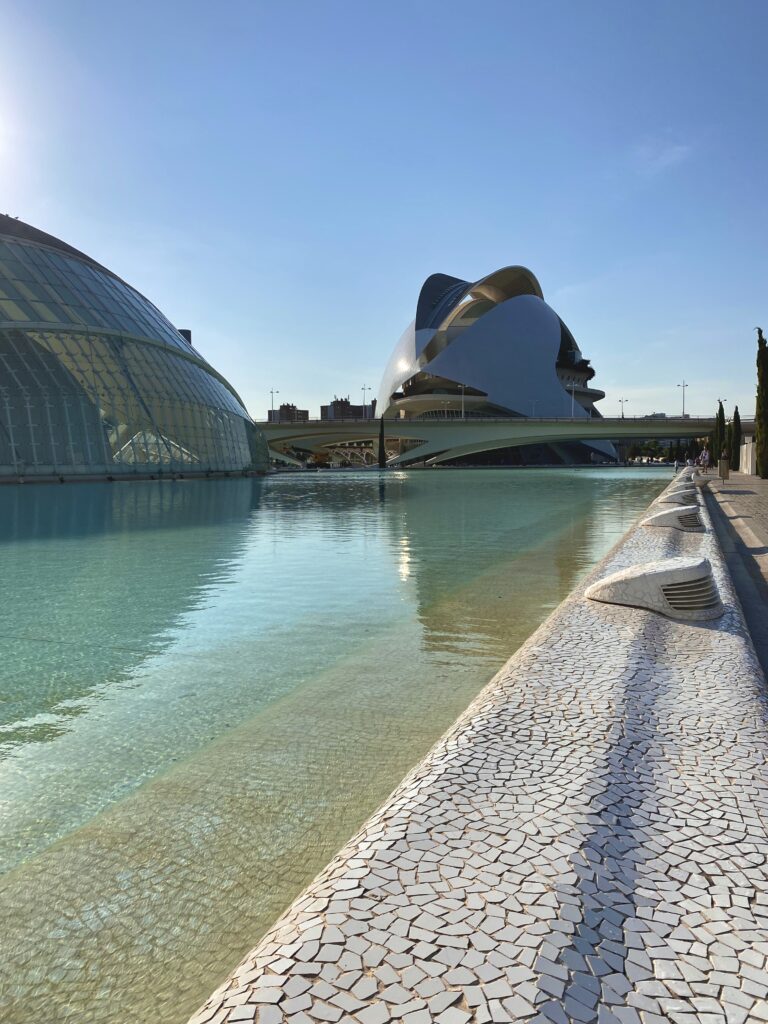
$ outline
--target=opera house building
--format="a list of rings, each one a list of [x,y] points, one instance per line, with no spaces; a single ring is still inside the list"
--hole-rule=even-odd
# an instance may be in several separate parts
[[[16,219],[0,214],[0,479],[53,478],[116,478],[124,476],[199,475],[264,471],[267,464],[267,446],[231,385],[192,347],[190,335],[179,332],[151,302],[107,269],[69,245]]]
[[[529,417],[586,418],[600,416],[595,404],[605,393],[589,386],[595,372],[581,352],[570,330],[544,299],[541,287],[531,270],[510,265],[473,283],[443,274],[430,275],[421,289],[414,319],[400,339],[387,365],[377,399],[376,414],[391,418],[421,419],[453,417]],[[515,448],[515,460],[558,462],[584,461],[586,457],[615,458],[613,446],[607,442],[571,443],[537,446],[538,452]]]

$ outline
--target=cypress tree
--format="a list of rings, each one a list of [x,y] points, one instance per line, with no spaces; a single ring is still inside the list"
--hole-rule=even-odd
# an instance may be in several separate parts
[[[380,426],[378,446],[378,464],[379,468],[386,468],[386,456],[384,438],[384,418],[383,414],[380,418]]]
[[[738,406],[735,406],[732,424],[732,429],[730,453],[730,468],[735,471],[738,471],[740,466],[740,457],[741,437],[742,435],[740,417]]]
[[[758,475],[762,478],[768,478],[768,347],[761,328],[757,328],[758,336],[757,371],[757,394],[755,420],[756,466]]]
[[[719,401],[716,419],[716,425],[714,441],[715,441],[715,447],[712,453],[712,457],[713,461],[716,465],[726,444],[725,416],[722,401]]]

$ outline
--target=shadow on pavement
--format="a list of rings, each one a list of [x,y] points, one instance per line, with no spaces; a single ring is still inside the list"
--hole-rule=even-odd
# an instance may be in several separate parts
[[[767,547],[751,548],[747,546],[713,494],[709,494],[707,500],[713,524],[730,572],[764,675],[768,678],[768,602],[768,582],[762,572],[755,556],[768,553]],[[738,516],[739,520],[749,518],[744,516]],[[718,491],[724,495],[730,492]]]

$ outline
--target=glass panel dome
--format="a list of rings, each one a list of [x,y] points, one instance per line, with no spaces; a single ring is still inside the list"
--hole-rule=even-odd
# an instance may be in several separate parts
[[[0,478],[45,476],[72,477],[168,472],[200,473],[262,471],[267,467],[267,446],[232,387],[202,357],[155,306],[115,275],[57,239],[13,219],[0,215]]]

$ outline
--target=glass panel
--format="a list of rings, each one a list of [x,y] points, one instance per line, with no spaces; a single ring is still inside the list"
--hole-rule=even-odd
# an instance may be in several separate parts
[[[76,472],[238,471],[252,467],[254,451],[263,465],[265,449],[251,443],[252,428],[229,390],[201,367],[165,349],[110,335],[69,332],[0,330],[0,472]]]

